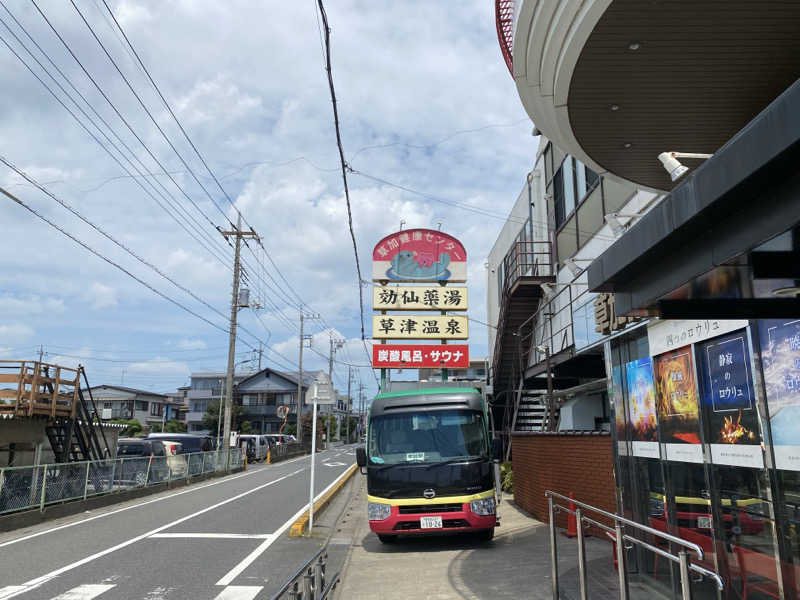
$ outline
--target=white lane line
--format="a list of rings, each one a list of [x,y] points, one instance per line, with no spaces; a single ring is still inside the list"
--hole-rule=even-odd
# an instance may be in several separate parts
[[[141,540],[222,506],[277,483],[304,471],[306,468],[302,468],[276,479],[258,486],[239,494],[168,523],[143,534],[136,536],[118,544],[31,580],[22,584],[23,589],[6,596],[6,598],[11,598],[43,584],[55,577],[96,560],[106,555],[133,544]]]
[[[85,584],[72,589],[52,599],[54,600],[90,600],[115,587],[115,584]]]
[[[3,600],[10,597],[17,592],[27,589],[25,586],[6,586],[0,589],[0,600]]]
[[[214,600],[253,600],[263,588],[262,586],[228,586],[216,596]]]
[[[232,476],[226,477],[214,482],[197,486],[191,486],[190,488],[167,495],[110,511],[80,520],[68,523],[25,536],[1,543],[0,548],[54,532],[115,514],[175,497],[232,481],[244,477],[261,473],[263,469],[273,465],[268,465],[255,470]],[[278,463],[277,466],[291,463],[309,457],[305,455],[298,458]]]
[[[302,514],[308,510],[309,504],[307,503],[277,530],[272,535],[271,539],[267,539],[218,581],[216,585],[228,585],[274,543]],[[346,470],[328,486],[314,498],[314,503],[332,488],[346,474]]]
[[[196,539],[200,538],[205,539],[267,539],[273,536],[270,534],[247,534],[225,533],[157,533],[149,537],[151,538],[188,539]]]

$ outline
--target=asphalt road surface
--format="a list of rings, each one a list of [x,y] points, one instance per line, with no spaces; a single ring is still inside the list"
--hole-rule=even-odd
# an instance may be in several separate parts
[[[319,546],[319,540],[288,538],[285,534],[290,524],[307,505],[309,491],[310,457],[306,456],[273,465],[250,465],[247,471],[116,505],[0,536],[0,600],[11,598],[69,600],[157,599],[240,600],[269,597],[310,558]],[[315,497],[337,479],[355,460],[354,447],[337,446],[316,456]]]

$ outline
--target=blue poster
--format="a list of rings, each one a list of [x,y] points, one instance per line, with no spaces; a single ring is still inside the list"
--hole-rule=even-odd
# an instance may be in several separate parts
[[[763,466],[763,455],[760,445],[761,439],[755,403],[755,395],[746,330],[739,330],[698,345],[698,364],[703,414],[706,424],[713,463],[759,468]]]
[[[769,413],[776,468],[788,470],[800,470],[800,320],[767,320],[758,322],[761,344],[761,361]]]

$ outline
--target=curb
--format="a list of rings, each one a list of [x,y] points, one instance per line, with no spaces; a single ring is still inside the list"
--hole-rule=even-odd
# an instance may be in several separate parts
[[[353,464],[319,497],[314,502],[314,513],[315,515],[323,509],[350,478],[355,473],[358,468],[357,464]],[[309,519],[309,514],[306,510],[302,515],[295,520],[290,527],[288,537],[299,537],[303,535]]]

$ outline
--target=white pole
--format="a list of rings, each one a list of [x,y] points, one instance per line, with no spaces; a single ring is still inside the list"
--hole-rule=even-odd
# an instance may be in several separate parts
[[[309,518],[308,535],[311,536],[313,527],[313,513],[314,491],[315,463],[316,434],[317,412],[317,399],[315,394],[313,400],[312,433],[311,454],[310,489],[309,494]]]

